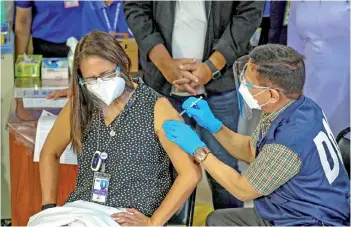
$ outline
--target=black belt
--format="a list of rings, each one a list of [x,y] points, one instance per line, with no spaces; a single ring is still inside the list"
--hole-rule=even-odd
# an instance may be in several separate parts
[[[32,38],[33,42],[33,52],[34,54],[43,55],[43,57],[49,58],[58,57],[67,57],[68,54],[70,49],[69,48],[65,43],[54,43],[38,38],[33,38],[35,37]]]

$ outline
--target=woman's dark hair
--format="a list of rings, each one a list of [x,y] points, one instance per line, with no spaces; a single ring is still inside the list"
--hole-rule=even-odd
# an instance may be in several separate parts
[[[82,92],[82,88],[79,83],[79,80],[81,76],[80,69],[80,62],[88,57],[95,56],[102,58],[120,66],[121,70],[125,75],[129,75],[131,63],[130,59],[118,41],[108,33],[97,31],[93,31],[82,38],[77,45],[74,56],[73,68],[72,72],[71,83],[72,95],[70,119],[70,129],[71,143],[74,151],[79,153],[82,149],[82,142],[83,136],[87,128],[90,124],[93,116],[94,104],[88,100],[86,94]],[[133,86],[130,77],[127,78],[127,86]]]
[[[297,51],[290,47],[278,44],[268,44],[266,45],[258,46],[251,51],[249,55],[252,63],[256,65],[257,75],[258,79],[262,86],[271,86],[272,84],[280,88],[283,93],[286,97],[291,99],[295,99],[299,98],[302,94],[305,81],[305,68],[304,59],[302,55],[297,52]]]

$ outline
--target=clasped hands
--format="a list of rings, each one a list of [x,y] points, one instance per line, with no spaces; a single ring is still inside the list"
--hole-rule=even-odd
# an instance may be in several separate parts
[[[209,67],[205,63],[201,62],[196,62],[196,59],[167,59],[169,60],[164,60],[160,70],[168,82],[172,84],[176,87],[177,91],[183,92],[187,92],[193,95],[197,95],[196,89],[206,84],[210,81],[212,77],[212,73]]]

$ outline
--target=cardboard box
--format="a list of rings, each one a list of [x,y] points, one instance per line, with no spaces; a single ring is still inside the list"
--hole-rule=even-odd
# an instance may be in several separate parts
[[[68,79],[69,75],[68,64],[68,59],[66,58],[44,58],[42,62],[41,71],[41,78],[44,79]]]
[[[124,38],[117,38],[123,48],[131,60],[132,64],[130,70],[130,72],[138,72],[138,46],[136,40],[133,38],[129,38],[129,37],[128,33],[115,33],[116,36],[121,36]]]
[[[19,55],[15,64],[15,77],[40,77],[42,55],[27,55],[27,58],[25,59],[24,55]]]

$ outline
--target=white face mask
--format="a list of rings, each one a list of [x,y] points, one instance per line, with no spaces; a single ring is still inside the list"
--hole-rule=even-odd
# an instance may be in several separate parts
[[[241,84],[239,88],[239,91],[243,98],[246,104],[252,109],[256,109],[261,110],[261,107],[269,103],[269,102],[266,103],[260,106],[258,102],[250,92],[247,87],[243,84]],[[256,96],[268,90],[268,87],[266,90],[262,91],[255,95]]]
[[[97,80],[95,84],[88,84],[86,85],[88,90],[100,99],[107,105],[109,105],[117,98],[121,96],[125,88],[126,83],[124,79],[120,77],[115,77],[115,78],[105,81],[99,78]]]

